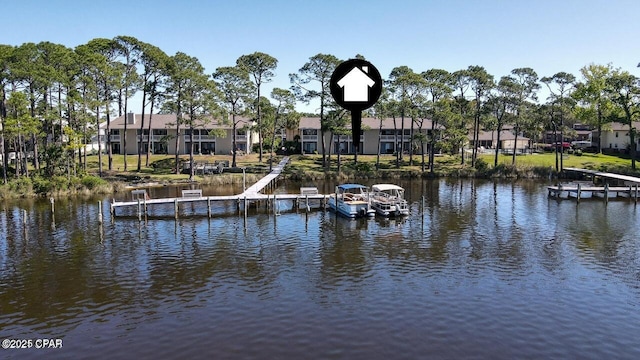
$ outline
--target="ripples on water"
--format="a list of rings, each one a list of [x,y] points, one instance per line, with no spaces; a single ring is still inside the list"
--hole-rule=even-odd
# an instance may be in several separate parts
[[[193,216],[174,221],[171,207],[155,210],[159,216],[141,223],[133,216],[106,221],[103,230],[97,225],[96,201],[58,201],[54,226],[48,203],[19,203],[30,211],[27,232],[22,229],[20,208],[7,204],[0,216],[0,225],[6,237],[0,241],[0,333],[3,338],[64,338],[63,350],[3,350],[11,358],[68,357],[321,358],[361,359],[418,358],[639,358],[640,253],[636,231],[639,224],[637,207],[625,201],[583,202],[549,200],[541,183],[499,183],[443,180],[405,185],[413,214],[404,220],[346,220],[331,213],[291,211],[291,204],[281,203],[280,215],[267,214],[263,209],[251,209],[248,217],[234,215],[212,218]],[[235,212],[235,204],[216,206],[214,213]],[[206,210],[186,206],[182,213],[206,214]],[[422,194],[426,205],[422,212]]]

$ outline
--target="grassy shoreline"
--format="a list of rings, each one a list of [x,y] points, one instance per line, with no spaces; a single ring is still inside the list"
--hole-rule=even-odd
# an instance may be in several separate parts
[[[422,171],[421,156],[413,156],[413,163],[409,164],[409,156],[405,154],[399,168],[396,167],[396,158],[392,155],[383,155],[376,170],[376,155],[359,155],[356,163],[353,155],[341,155],[340,172],[338,168],[337,156],[332,154],[328,172],[323,169],[321,155],[293,155],[281,176],[286,180],[306,181],[323,180],[354,181],[366,179],[376,179],[387,180],[413,178],[459,177],[465,178],[542,179],[557,177],[555,169],[555,153],[517,156],[515,165],[511,165],[512,156],[500,154],[498,166],[493,166],[494,154],[481,154],[473,168],[468,164],[462,165],[460,156],[437,156],[434,165],[434,172]],[[12,179],[7,185],[0,185],[0,199],[39,197],[85,196],[96,194],[111,194],[129,190],[134,187],[165,186],[195,183],[206,186],[228,185],[243,182],[243,176],[240,168],[245,168],[247,184],[252,184],[269,172],[269,156],[265,155],[261,164],[256,153],[237,157],[237,168],[218,175],[196,175],[191,182],[188,174],[174,174],[175,157],[170,155],[152,155],[149,167],[142,166],[141,171],[137,172],[137,156],[128,156],[128,171],[124,171],[124,158],[121,154],[113,157],[113,171],[103,171],[103,177],[98,176],[98,156],[89,156],[87,160],[87,172],[77,176],[58,175],[47,179],[38,175],[28,178]],[[630,159],[600,154],[584,154],[580,156],[567,154],[563,159],[564,167],[572,167],[640,176],[640,172],[631,170]],[[231,155],[197,155],[195,162],[231,161]],[[103,156],[103,169],[107,168],[107,157]],[[188,162],[188,156],[180,156],[180,162]],[[274,165],[283,158],[279,156],[274,159]]]

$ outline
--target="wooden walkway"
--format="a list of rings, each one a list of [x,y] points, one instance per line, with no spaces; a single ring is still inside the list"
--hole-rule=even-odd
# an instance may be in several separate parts
[[[201,190],[189,190],[183,191],[183,197],[169,198],[150,199],[145,196],[133,201],[113,201],[110,205],[110,209],[112,217],[116,217],[116,208],[137,207],[137,214],[139,218],[144,214],[147,215],[147,210],[150,205],[167,204],[174,204],[174,214],[177,219],[179,211],[179,204],[188,203],[207,203],[207,214],[211,218],[211,203],[221,201],[232,201],[236,202],[238,210],[240,209],[240,203],[244,202],[245,214],[248,207],[248,202],[254,202],[265,201],[268,209],[270,201],[273,207],[277,200],[292,200],[296,206],[299,202],[303,201],[309,211],[309,200],[321,200],[323,207],[326,207],[326,201],[330,195],[316,194],[262,194],[261,191],[279,176],[289,160],[289,157],[284,157],[276,167],[268,174],[247,189],[242,193],[237,195],[215,196],[201,196]],[[145,194],[144,190],[140,190]]]
[[[276,167],[274,167],[270,173],[264,177],[248,188],[241,194],[239,196],[243,197],[245,196],[250,197],[257,196],[260,191],[279,176],[284,168],[284,166],[289,162],[289,157],[285,156]]]
[[[569,183],[556,185],[547,187],[549,197],[554,197],[559,199],[568,198],[575,198],[579,201],[584,198],[590,198],[595,197],[602,198],[606,201],[610,198],[615,198],[619,197],[633,199],[637,203],[639,195],[640,178],[624,175],[577,168],[565,168],[564,171],[577,173],[592,179],[589,181],[576,181]],[[593,183],[597,179],[604,185],[598,186]]]

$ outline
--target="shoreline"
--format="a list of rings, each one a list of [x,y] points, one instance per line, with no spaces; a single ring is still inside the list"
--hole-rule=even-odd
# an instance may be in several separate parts
[[[24,198],[58,198],[72,196],[85,196],[93,194],[115,194],[119,192],[142,188],[192,185],[205,186],[229,185],[243,182],[243,170],[245,170],[246,184],[253,184],[269,172],[268,159],[260,164],[256,154],[244,156],[237,164],[236,168],[225,169],[222,174],[206,175],[196,175],[190,181],[187,174],[173,174],[174,164],[168,156],[157,156],[154,162],[140,172],[119,171],[119,164],[114,165],[115,170],[103,172],[103,177],[97,177],[97,168],[89,168],[86,174],[77,176],[59,175],[48,178],[37,175],[30,177],[11,178],[8,184],[0,184],[0,200]],[[345,182],[363,180],[374,180],[456,178],[505,179],[509,180],[528,179],[560,179],[563,175],[547,163],[542,162],[544,155],[532,155],[528,160],[536,160],[528,163],[522,161],[514,165],[500,163],[496,166],[490,165],[487,160],[479,157],[474,168],[467,164],[460,164],[460,158],[455,156],[442,157],[436,160],[433,173],[428,170],[422,171],[420,163],[414,160],[412,165],[405,159],[400,161],[397,168],[395,157],[384,156],[380,158],[379,168],[376,170],[375,156],[361,155],[355,163],[353,156],[342,156],[339,170],[335,153],[329,160],[330,170],[325,170],[322,165],[322,157],[318,155],[294,155],[280,175],[280,179],[296,181],[334,181]],[[583,163],[573,164],[564,163],[566,168],[570,166],[637,176],[640,173],[612,158],[582,156]],[[210,161],[211,159],[203,156],[195,161]],[[274,161],[279,161],[281,157],[274,157]],[[227,156],[220,156],[223,160]]]

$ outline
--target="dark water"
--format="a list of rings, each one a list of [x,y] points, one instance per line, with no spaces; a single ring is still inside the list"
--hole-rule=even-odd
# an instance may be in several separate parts
[[[465,358],[498,359],[529,358],[640,359],[640,248],[638,207],[627,201],[584,201],[580,203],[548,199],[543,184],[530,182],[504,183],[441,180],[404,183],[413,213],[406,220],[349,220],[319,211],[291,211],[291,204],[279,203],[278,216],[251,208],[248,218],[234,214],[235,204],[217,205],[213,213],[229,212],[223,217],[190,216],[174,221],[172,206],[154,210],[159,217],[140,223],[134,216],[110,220],[105,204],[105,226],[97,226],[97,199],[57,201],[54,227],[48,201],[8,203],[0,214],[0,339],[63,339],[63,349],[0,349],[0,358],[176,358],[257,359],[370,359]],[[205,195],[239,192],[228,189],[205,189]],[[152,196],[175,195],[176,189],[158,189]],[[182,213],[206,214],[206,209],[186,207]],[[21,209],[28,209],[27,231],[23,231]],[[296,192],[301,184],[289,184],[289,191]],[[323,184],[321,191],[328,191],[336,184]],[[423,213],[421,195],[427,196]]]

